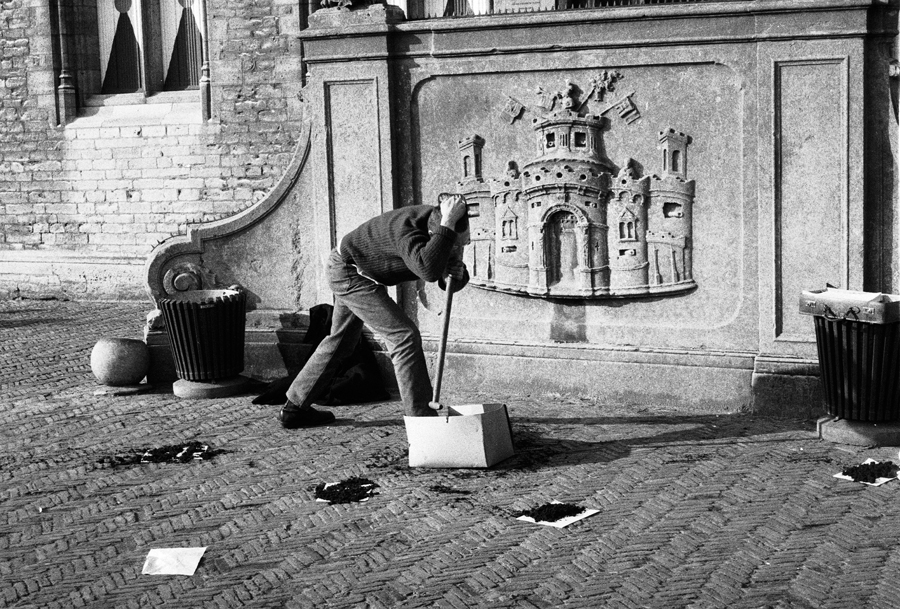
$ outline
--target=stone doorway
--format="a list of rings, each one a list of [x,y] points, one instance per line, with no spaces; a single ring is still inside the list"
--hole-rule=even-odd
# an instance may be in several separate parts
[[[546,261],[548,272],[548,287],[577,287],[577,282],[576,270],[578,266],[578,250],[576,236],[576,217],[570,212],[561,211],[555,213],[547,220],[545,242]]]

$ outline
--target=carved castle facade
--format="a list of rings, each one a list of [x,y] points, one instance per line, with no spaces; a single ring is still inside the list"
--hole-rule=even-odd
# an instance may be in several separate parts
[[[466,251],[473,286],[540,297],[591,298],[624,297],[679,292],[696,287],[692,274],[691,231],[695,183],[687,178],[687,151],[692,138],[671,128],[659,132],[658,148],[661,154],[661,175],[639,177],[630,158],[618,170],[606,159],[601,132],[603,116],[578,113],[569,102],[563,107],[534,118],[532,123],[539,156],[520,168],[516,161],[508,161],[505,178],[484,180],[481,167],[485,140],[477,135],[459,141],[462,177],[456,191],[465,196],[470,208],[472,244]]]

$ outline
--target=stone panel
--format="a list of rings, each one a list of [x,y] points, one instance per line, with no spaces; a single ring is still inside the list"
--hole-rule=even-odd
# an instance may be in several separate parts
[[[668,297],[626,298],[605,302],[570,302],[565,307],[523,296],[513,296],[470,289],[459,298],[453,314],[467,322],[458,329],[461,335],[483,340],[498,339],[545,341],[569,335],[558,327],[570,323],[568,312],[578,310],[580,331],[572,335],[592,344],[653,344],[670,347],[702,344],[716,348],[739,348],[749,346],[750,335],[745,335],[746,320],[737,319],[748,285],[745,275],[745,202],[742,191],[746,163],[741,144],[745,104],[741,74],[731,67],[710,62],[676,62],[623,66],[619,63],[597,63],[593,69],[522,72],[516,71],[433,75],[421,82],[413,94],[413,161],[421,181],[415,185],[423,202],[430,202],[461,180],[458,141],[476,134],[484,139],[481,155],[485,183],[506,174],[511,162],[523,169],[538,154],[532,121],[540,114],[535,105],[548,102],[537,97],[534,91],[555,92],[571,82],[587,94],[591,81],[601,70],[615,68],[622,76],[615,89],[586,100],[581,112],[603,114],[603,152],[613,177],[625,168],[638,178],[665,175],[659,132],[672,128],[691,137],[686,153],[687,177],[696,184],[693,206],[693,275],[697,288]],[[513,122],[500,116],[509,97],[526,107]],[[619,229],[613,218],[605,219],[611,234]],[[633,100],[621,113],[616,108],[618,102]],[[419,317],[431,331],[430,314]],[[429,300],[439,300],[438,294],[429,292]],[[627,288],[618,292],[627,296]]]
[[[380,213],[384,208],[381,193],[381,157],[378,116],[377,79],[368,80],[325,83],[326,105],[326,132],[328,136],[329,198],[333,237],[332,246],[337,245],[342,237],[364,221]]]
[[[862,65],[865,46],[855,39],[807,42],[800,47],[796,43],[776,42],[759,45],[760,107],[769,111],[760,113],[758,124],[759,178],[757,186],[759,195],[760,331],[760,353],[770,356],[816,360],[816,347],[812,321],[798,314],[799,291],[824,287],[825,282],[849,289],[882,289],[878,284],[865,282],[865,264],[867,257],[888,255],[881,243],[865,238],[865,209],[896,204],[884,201],[875,181],[869,185],[864,177],[875,149],[868,146],[866,133],[889,128],[876,113],[865,114],[865,71],[855,68]]]
[[[800,291],[823,287],[828,283],[837,287],[846,286],[848,237],[847,148],[847,62],[841,58],[812,61],[793,61],[777,62],[774,67],[775,168],[775,312],[775,340],[809,340],[811,331],[809,320],[796,314]]]

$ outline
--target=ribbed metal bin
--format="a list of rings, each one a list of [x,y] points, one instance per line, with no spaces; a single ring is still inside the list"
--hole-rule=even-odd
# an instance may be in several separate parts
[[[829,288],[825,290],[802,292],[800,312],[814,316],[814,321],[821,378],[825,392],[826,408],[829,415],[853,421],[880,422],[900,420],[900,297],[893,295],[852,291]]]
[[[900,324],[875,324],[844,320],[833,320],[823,317],[814,317],[821,376],[825,391],[828,414],[850,420],[876,422],[900,420]]]
[[[212,381],[232,378],[240,374],[244,367],[244,342],[246,294],[235,290],[196,290],[184,292],[158,301],[158,305],[162,311],[174,356],[176,372],[179,378],[189,381]]]

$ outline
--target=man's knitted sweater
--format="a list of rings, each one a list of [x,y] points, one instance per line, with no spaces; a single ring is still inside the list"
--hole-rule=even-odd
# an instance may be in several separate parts
[[[361,274],[385,285],[395,285],[402,282],[421,279],[427,282],[433,282],[442,279],[458,235],[453,229],[440,226],[430,235],[428,226],[431,213],[441,214],[439,208],[431,205],[415,205],[392,210],[365,222],[342,238],[340,246],[341,254],[345,261],[356,266]],[[463,280],[454,291],[466,284]]]

